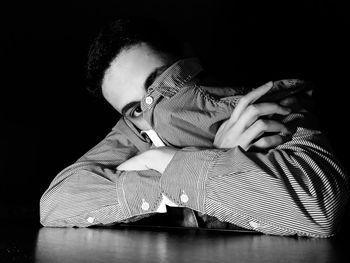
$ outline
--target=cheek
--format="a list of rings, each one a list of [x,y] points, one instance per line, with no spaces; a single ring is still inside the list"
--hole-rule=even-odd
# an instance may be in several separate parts
[[[132,119],[133,120],[130,120],[138,129],[143,130],[148,130],[152,129],[151,125],[149,125],[149,124],[141,115],[140,117]]]

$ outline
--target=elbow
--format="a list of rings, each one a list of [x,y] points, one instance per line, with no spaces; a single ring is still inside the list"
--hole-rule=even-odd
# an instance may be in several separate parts
[[[339,231],[341,223],[345,213],[348,200],[348,195],[347,191],[337,189],[340,191],[329,193],[320,197],[313,197],[314,201],[304,210],[305,226],[309,226],[309,230],[308,230],[306,235],[316,237],[325,238],[330,237],[334,235]]]
[[[48,227],[57,226],[52,222],[56,221],[52,218],[54,218],[54,211],[53,207],[56,205],[52,202],[54,202],[55,198],[49,198],[46,193],[41,197],[40,202],[40,222],[43,226]]]
[[[301,210],[299,205],[298,213],[297,211],[292,217],[285,218],[283,223],[281,225],[275,224],[276,228],[267,228],[261,230],[267,230],[262,232],[267,234],[288,235],[292,235],[308,237],[319,238],[328,238],[334,236],[339,231],[340,223],[343,215],[343,211],[342,207],[336,206],[330,208],[326,208],[318,206],[316,202],[310,202],[309,205],[304,205]]]
[[[337,232],[339,220],[339,214],[333,211],[331,212],[323,213],[319,213],[312,216],[311,225],[310,223],[311,227],[309,231],[308,230],[308,235],[312,237],[327,238],[332,236],[336,234]]]
[[[298,189],[298,193],[293,201],[299,211],[300,218],[303,218],[303,227],[308,230],[303,235],[318,237],[329,237],[334,235],[339,231],[341,222],[344,216],[349,197],[349,187],[347,175],[335,162],[323,162],[317,161],[308,165],[306,164],[303,165],[305,171],[309,171],[307,174],[303,174],[300,178],[307,178],[306,184]]]
[[[60,204],[64,201],[60,197],[60,193],[54,192],[49,188],[43,195],[40,200],[39,210],[40,212],[40,222],[42,226],[49,227],[67,227],[72,226],[67,218],[67,212],[65,208]]]
[[[315,215],[312,215],[312,219],[307,221],[309,222],[305,223],[309,225],[309,229],[303,234],[301,235],[311,236],[309,237],[327,238],[333,236],[338,233],[340,223],[341,215],[342,215],[341,211],[333,211],[331,212],[323,213]]]

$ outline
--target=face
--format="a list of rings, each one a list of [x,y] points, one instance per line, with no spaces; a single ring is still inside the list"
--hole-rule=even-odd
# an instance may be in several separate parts
[[[149,85],[151,85],[155,78],[160,75],[169,64],[170,60],[158,54],[148,45],[144,43],[141,43],[121,51],[111,64],[109,68],[106,72],[102,84],[102,92],[105,99],[120,113],[126,117],[136,125],[139,129],[144,130],[150,129],[149,125],[143,118],[140,105],[142,97],[146,94],[146,90]]]

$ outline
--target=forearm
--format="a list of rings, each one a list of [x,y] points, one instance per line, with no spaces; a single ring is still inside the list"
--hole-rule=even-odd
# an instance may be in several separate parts
[[[161,195],[159,188],[159,173],[153,170],[147,171],[117,171],[117,166],[139,153],[147,149],[148,145],[143,143],[144,147],[140,147],[140,140],[131,134],[128,138],[124,135],[128,130],[124,122],[120,121],[111,132],[98,144],[83,156],[74,164],[65,169],[57,175],[43,195],[40,202],[40,213],[41,223],[46,226],[79,226],[83,227],[93,225],[109,224],[127,220],[153,213]],[[142,205],[145,201],[149,206],[147,210],[142,210]],[[137,148],[135,143],[139,143]]]
[[[324,237],[333,234],[337,225],[348,197],[347,177],[330,152],[322,134],[317,131],[299,127],[292,140],[265,154],[245,151],[239,147],[227,150],[184,151],[176,154],[161,179],[162,190],[178,204],[185,205],[203,213],[216,217],[221,220],[236,224],[240,226],[271,234],[288,235],[294,234],[310,236]],[[183,191],[189,197],[189,201],[185,204],[181,201],[180,196]]]
[[[40,204],[40,211],[41,223],[45,226],[65,227],[70,226],[84,227],[94,225],[104,225],[121,222],[127,220],[137,217],[142,217],[154,212],[156,210],[161,197],[159,186],[159,178],[160,174],[153,170],[145,171],[132,171],[126,172],[118,171],[114,168],[107,165],[85,162],[74,164],[63,171],[54,179],[46,192],[42,196]],[[148,204],[148,210],[142,209],[145,202]]]

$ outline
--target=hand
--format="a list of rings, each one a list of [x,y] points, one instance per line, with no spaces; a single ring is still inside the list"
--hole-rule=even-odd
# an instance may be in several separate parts
[[[279,102],[280,105],[290,108],[293,112],[313,112],[314,104],[314,102],[312,98],[312,90],[297,95],[289,96]]]
[[[277,103],[269,102],[257,103],[253,103],[266,93],[273,87],[272,82],[270,82],[254,90],[242,97],[228,120],[227,120],[221,125],[216,134],[214,141],[214,146],[217,148],[232,148],[236,146],[241,146],[244,150],[248,150],[252,147],[259,149],[266,149],[274,147],[282,143],[282,137],[277,133],[290,133],[286,127],[281,123],[270,118],[273,114],[286,115],[290,114],[291,110]],[[267,136],[263,136],[264,133],[276,133],[273,135]],[[263,119],[260,117],[266,117]]]
[[[131,171],[132,170],[147,170],[152,169],[157,171],[163,174],[166,168],[170,162],[177,151],[176,149],[169,147],[160,147],[158,148],[152,149],[135,156],[124,162],[117,167],[117,170]]]

